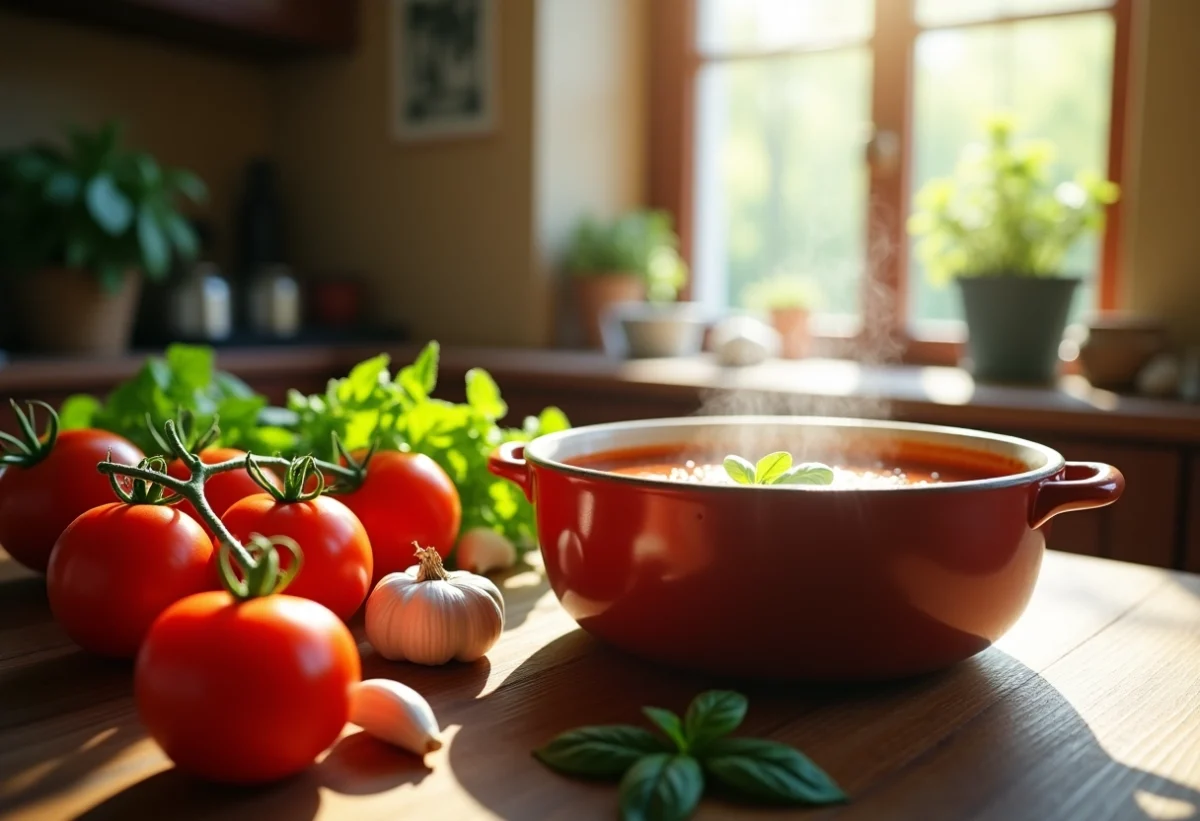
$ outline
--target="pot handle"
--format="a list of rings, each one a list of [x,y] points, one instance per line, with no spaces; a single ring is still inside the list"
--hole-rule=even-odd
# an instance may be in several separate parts
[[[528,500],[533,501],[533,490],[532,473],[524,457],[525,443],[517,442],[509,442],[501,445],[488,456],[488,470],[495,475],[513,482],[521,488]]]
[[[1048,479],[1038,486],[1030,516],[1030,528],[1039,528],[1055,515],[1066,512],[1101,507],[1115,502],[1121,495],[1125,486],[1124,477],[1118,469],[1107,464],[1088,462],[1067,462],[1062,477]]]

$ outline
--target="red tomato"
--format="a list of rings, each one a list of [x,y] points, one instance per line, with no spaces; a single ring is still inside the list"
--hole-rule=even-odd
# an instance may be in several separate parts
[[[134,688],[139,717],[151,735],[181,771],[213,781],[249,784],[277,780],[303,770],[339,736],[349,716],[349,689],[361,676],[359,654],[349,630],[330,610],[310,600],[287,595],[272,595],[240,602],[224,591],[195,594],[169,607],[152,626],[136,662]]]
[[[76,517],[92,508],[117,501],[108,478],[96,470],[96,464],[107,459],[110,449],[112,462],[136,465],[144,454],[134,445],[118,435],[93,429],[61,431],[51,451],[42,461],[28,468],[9,466],[0,474],[0,544],[17,562],[45,574],[54,543]]]
[[[205,484],[205,497],[216,515],[220,518],[231,505],[244,498],[262,493],[264,489],[242,468],[213,476]],[[246,452],[230,448],[209,448],[198,454],[204,464],[215,464],[237,458],[245,458]],[[193,505],[187,501],[181,501],[177,507],[200,524],[209,536],[213,536],[208,526],[200,518]],[[181,460],[175,459],[168,465],[168,473],[172,476],[185,480],[189,478],[189,471]],[[276,476],[268,470],[263,470],[264,474],[277,489],[281,486]]]
[[[461,502],[455,485],[442,468],[427,455],[384,451],[376,453],[370,461],[364,482],[359,488],[338,498],[359,517],[369,536],[374,558],[374,572],[372,586],[388,573],[404,570],[414,564],[414,541],[424,547],[434,547],[444,560],[454,546],[461,522]],[[358,459],[365,455],[356,453],[354,457]]]
[[[61,534],[51,554],[47,578],[49,601],[53,614],[68,636],[85,650],[105,656],[133,658],[155,618],[172,603],[192,594],[215,588],[209,565],[212,542],[195,522],[172,507],[116,502],[91,509],[80,516]]]
[[[299,544],[304,556],[300,571],[286,589],[287,594],[313,600],[327,607],[343,620],[348,620],[357,610],[369,592],[373,566],[371,545],[362,523],[344,504],[328,496],[322,496],[307,502],[278,502],[268,494],[263,493],[240,500],[227,510],[222,519],[233,535],[245,544],[253,532],[270,537],[287,535]],[[281,566],[286,569],[292,560],[286,551],[280,551]]]

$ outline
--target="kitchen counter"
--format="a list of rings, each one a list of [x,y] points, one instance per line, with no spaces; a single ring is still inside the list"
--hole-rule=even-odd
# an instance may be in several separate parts
[[[232,789],[204,785],[177,774],[135,720],[128,665],[99,661],[75,649],[51,620],[42,582],[0,559],[0,815],[11,821],[144,818],[323,819],[606,819],[616,818],[616,787],[563,778],[544,769],[528,753],[561,731],[587,723],[640,723],[639,706],[652,704],[681,711],[697,691],[732,684],[749,696],[750,709],[741,733],[794,743],[830,773],[852,797],[849,805],[801,814],[761,810],[705,798],[696,819],[786,817],[925,821],[1186,818],[1200,805],[1200,576],[1050,552],[1028,612],[998,645],[945,672],[897,683],[845,686],[742,684],[669,671],[609,649],[574,627],[535,568],[516,571],[501,582],[510,608],[507,631],[486,661],[431,669],[385,662],[361,641],[365,677],[395,677],[429,698],[449,743],[422,762],[366,737],[352,725],[322,761],[300,776],[266,789]],[[764,625],[785,640],[786,626]]]

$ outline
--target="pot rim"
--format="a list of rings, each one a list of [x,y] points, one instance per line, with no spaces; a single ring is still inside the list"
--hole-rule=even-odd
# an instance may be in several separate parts
[[[690,493],[769,492],[834,492],[845,494],[946,493],[1003,489],[1037,483],[1051,478],[1065,469],[1066,460],[1060,453],[1044,445],[1017,437],[960,427],[854,418],[802,416],[738,415],[734,416],[696,416],[627,421],[578,427],[541,436],[526,445],[524,451],[526,461],[539,467],[588,479],[610,481],[658,489],[685,490]],[[569,464],[543,455],[542,451],[566,440],[586,434],[713,426],[761,425],[807,427],[827,427],[923,434],[962,440],[959,444],[966,449],[983,450],[969,443],[982,441],[1032,451],[1044,457],[1046,463],[1040,467],[998,477],[927,485],[840,488],[829,486],[796,485],[776,486],[689,483],[665,479],[638,477]]]

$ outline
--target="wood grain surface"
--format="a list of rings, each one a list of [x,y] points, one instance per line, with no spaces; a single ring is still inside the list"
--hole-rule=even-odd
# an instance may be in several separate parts
[[[523,569],[502,580],[510,611],[505,635],[486,661],[431,669],[382,661],[362,642],[365,677],[396,677],[426,694],[447,733],[448,745],[422,762],[366,737],[352,725],[320,762],[301,776],[265,789],[228,789],[198,783],[176,773],[140,729],[130,695],[130,666],[90,658],[74,648],[51,621],[41,580],[0,562],[0,817],[7,819],[219,818],[224,819],[582,819],[616,817],[616,788],[563,778],[543,769],[528,753],[557,733],[582,724],[638,722],[640,705],[653,704],[682,711],[693,694],[714,686],[736,686],[751,698],[743,733],[795,743],[829,771],[853,797],[848,806],[810,811],[753,808],[706,798],[696,818],[939,819],[1053,820],[1178,819],[1200,815],[1200,577],[1110,561],[1050,553],[1027,614],[997,646],[944,673],[885,685],[805,686],[716,680],[669,671],[606,648],[573,626],[536,569]],[[764,624],[785,642],[787,626]]]

